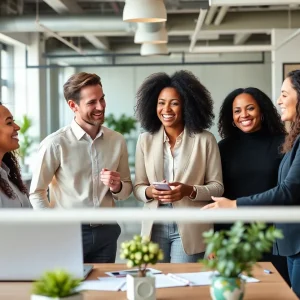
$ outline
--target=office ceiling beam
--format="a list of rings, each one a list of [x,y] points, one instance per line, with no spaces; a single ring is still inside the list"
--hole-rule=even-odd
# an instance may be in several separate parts
[[[200,11],[196,25],[196,26],[191,38],[190,49],[189,47],[191,53],[192,52],[197,40],[197,37],[202,27],[207,13],[207,9],[200,9]]]
[[[2,42],[9,45],[29,45],[31,44],[30,35],[29,33],[0,33],[0,42]]]
[[[198,33],[197,40],[219,40],[220,36],[217,32],[211,33],[206,33],[202,31]]]
[[[75,2],[77,1],[69,0],[42,0],[46,3],[55,11],[59,14],[81,13],[82,11],[81,7]]]
[[[84,12],[82,8],[73,0],[44,0],[45,4],[46,3],[54,10],[59,14],[72,14],[70,13],[77,14],[83,14]],[[103,50],[109,50],[109,43],[107,39],[100,39],[95,36],[91,34],[86,34],[88,35],[84,35],[84,36],[95,48]]]
[[[219,11],[217,17],[215,18],[214,25],[219,26],[221,24],[227,13],[229,8],[228,6],[222,6]]]
[[[281,5],[296,4],[300,4],[300,0],[209,0],[209,5],[212,6],[256,6],[275,5]]]
[[[217,6],[211,6],[208,11],[205,21],[205,25],[209,25],[211,24],[216,13],[218,8]]]
[[[201,47],[194,47],[192,53],[228,53],[247,52],[268,52],[273,50],[274,49],[272,45],[253,45],[245,46],[239,45],[237,46],[213,46],[207,47],[209,46]]]
[[[61,15],[45,15],[39,17],[39,21],[53,31],[60,34],[63,33],[89,33],[98,36],[117,36],[118,34],[127,35],[133,35],[136,25],[123,22],[119,16],[112,16],[82,15],[68,15],[68,17]],[[203,24],[200,31],[215,31],[221,34],[221,32],[227,33],[232,32],[264,32],[272,30],[274,28],[283,29],[292,28],[296,29],[300,28],[300,10],[293,12],[293,22],[289,25],[288,18],[288,14],[285,12],[271,11],[257,12],[254,17],[247,12],[228,12],[226,16],[226,21],[217,26]],[[37,30],[35,23],[35,16],[19,16],[7,17],[1,16],[0,21],[0,32],[4,33],[9,32],[36,32]],[[195,20],[199,15],[199,13],[191,16],[186,15],[176,16],[168,16],[167,28],[169,34],[177,35],[181,34],[190,36],[195,29]]]
[[[99,38],[92,34],[85,34],[83,35],[95,48],[105,50],[109,50],[109,43],[106,37]]]
[[[251,34],[252,33],[237,33],[239,34],[235,34],[234,39],[234,45],[241,45],[243,44],[250,38]]]
[[[101,16],[101,18],[97,15],[81,15],[68,15],[68,18],[64,15],[49,15],[39,16],[39,21],[46,26],[55,32],[59,32],[64,31],[72,32],[111,31],[130,31],[131,25],[123,22],[120,17],[114,16],[106,17],[108,16]],[[0,17],[0,32],[36,32],[35,16],[19,16],[15,17]]]
[[[278,45],[276,46],[276,50],[280,49],[281,47],[293,39],[300,34],[300,28],[299,28],[290,35]]]
[[[47,35],[54,37],[66,45],[70,48],[77,52],[77,53],[82,55],[84,54],[83,50],[67,40],[56,33],[54,32],[50,29],[43,25],[44,24],[37,23],[37,25],[42,31],[47,33]]]

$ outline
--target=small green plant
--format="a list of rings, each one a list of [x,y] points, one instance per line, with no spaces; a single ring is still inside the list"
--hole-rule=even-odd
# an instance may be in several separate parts
[[[130,134],[131,131],[136,129],[136,119],[132,117],[129,117],[124,114],[121,115],[120,118],[114,118],[116,117],[112,114],[109,114],[109,115],[105,117],[105,123],[107,124],[108,128],[112,129],[124,135],[125,134]]]
[[[139,270],[138,273],[138,277],[146,277],[147,265],[150,264],[155,265],[158,261],[163,259],[163,251],[160,249],[158,244],[151,242],[148,237],[142,237],[136,234],[133,239],[134,240],[123,242],[121,245],[121,250],[120,259],[127,259],[127,267],[131,268],[137,265]]]
[[[230,230],[223,230],[218,232],[214,232],[211,230],[203,233],[204,240],[207,245],[205,258],[201,261],[205,267],[219,272],[220,276],[227,277],[238,277],[241,273],[245,272],[248,276],[252,276],[251,273],[252,268],[257,261],[262,258],[263,253],[269,251],[272,247],[274,241],[279,238],[283,238],[282,232],[273,226],[268,227],[263,223],[254,223],[250,225],[245,225],[241,222],[236,222],[231,228]],[[215,259],[208,259],[208,254],[215,253]]]
[[[62,270],[56,270],[51,272],[47,272],[37,281],[33,283],[32,293],[37,295],[41,295],[49,297],[65,297],[73,295],[77,293],[75,289],[80,285],[81,280],[75,279],[68,273]]]
[[[22,164],[23,165],[25,165],[25,156],[26,158],[29,154],[29,151],[34,142],[34,139],[30,136],[28,132],[30,128],[32,125],[32,121],[28,116],[24,115],[22,118],[21,122],[19,122],[20,130],[19,129],[20,143],[19,152]]]

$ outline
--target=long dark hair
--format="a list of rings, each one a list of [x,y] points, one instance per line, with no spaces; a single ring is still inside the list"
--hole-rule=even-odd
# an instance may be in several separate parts
[[[27,188],[23,182],[21,178],[20,166],[19,165],[16,153],[13,151],[4,154],[2,161],[9,169],[9,173],[8,177],[9,181],[10,181],[17,186],[20,191],[28,196],[28,192]],[[16,196],[9,184],[5,179],[1,177],[1,172],[0,175],[0,188],[9,198],[14,199]],[[1,101],[0,105],[2,105]]]
[[[300,70],[294,70],[296,71],[291,71],[287,76],[290,80],[293,87],[297,94],[296,113],[295,121],[291,123],[291,129],[288,135],[286,136],[285,141],[282,147],[282,152],[285,153],[291,150],[293,146],[296,139],[300,133],[300,81]]]
[[[138,90],[137,95],[137,104],[135,110],[136,117],[141,123],[142,128],[151,133],[157,132],[160,128],[162,124],[157,115],[156,108],[159,94],[164,88],[171,87],[176,89],[181,98],[183,106],[183,120],[185,128],[189,134],[202,132],[205,129],[210,128],[213,123],[214,116],[213,111],[213,102],[209,92],[200,82],[197,77],[188,71],[182,70],[176,72],[171,76],[165,73],[155,73],[146,78]]]
[[[270,98],[263,92],[259,89],[252,87],[246,88],[239,88],[231,92],[224,100],[220,110],[218,126],[218,130],[221,137],[224,138],[230,137],[235,135],[241,130],[232,125],[233,120],[232,105],[235,98],[239,95],[245,93],[251,95],[258,105],[263,116],[264,116],[264,120],[262,123],[262,127],[265,131],[270,133],[272,135],[280,135],[286,133],[284,125],[281,120],[280,116],[276,108],[273,104]]]

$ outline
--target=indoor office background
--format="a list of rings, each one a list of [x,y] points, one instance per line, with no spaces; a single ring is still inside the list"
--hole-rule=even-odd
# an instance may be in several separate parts
[[[155,72],[165,72],[170,74],[178,70],[185,69],[194,73],[211,93],[215,104],[215,125],[210,129],[219,141],[216,125],[220,106],[225,96],[235,88],[252,86],[261,89],[275,102],[279,94],[284,72],[284,64],[300,65],[300,6],[295,1],[283,0],[272,1],[260,0],[247,1],[241,0],[214,0],[210,1],[204,0],[185,1],[181,0],[165,0],[168,16],[165,26],[168,33],[168,55],[154,56],[140,56],[141,45],[134,43],[135,25],[122,22],[123,1],[107,0],[73,0],[69,1],[57,0],[1,0],[0,8],[1,76],[1,100],[12,112],[18,121],[25,114],[32,119],[33,124],[29,132],[35,143],[26,159],[29,170],[23,170],[24,179],[30,184],[30,173],[38,142],[57,129],[70,123],[72,114],[63,96],[63,84],[71,74],[82,71],[96,73],[101,77],[107,103],[106,114],[134,116],[135,94],[139,86],[146,77]],[[134,180],[134,161],[135,143],[141,128],[137,125],[137,130],[127,137],[132,176]],[[128,224],[121,224],[123,229],[120,241],[131,237],[133,233],[139,233],[139,226]],[[142,205],[131,196],[128,200],[116,203],[118,207]]]

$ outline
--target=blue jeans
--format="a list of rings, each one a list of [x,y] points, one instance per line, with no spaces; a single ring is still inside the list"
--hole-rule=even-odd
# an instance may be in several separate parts
[[[121,232],[120,226],[117,224],[102,224],[92,228],[89,224],[83,224],[82,227],[82,239],[83,247],[84,263],[113,263],[115,262],[117,247],[117,240]]]
[[[159,262],[165,263],[189,263],[196,262],[204,256],[204,252],[191,255],[186,254],[183,248],[182,241],[178,231],[178,228],[176,222],[171,222],[173,223],[154,224],[152,229],[151,240],[156,243],[158,243],[160,247],[164,253],[164,259]],[[168,205],[164,205],[159,207],[159,209],[164,208],[172,208],[172,204]]]
[[[287,258],[289,275],[291,283],[292,288],[294,292],[298,297],[300,300],[300,253],[299,253],[292,256],[288,256]]]

